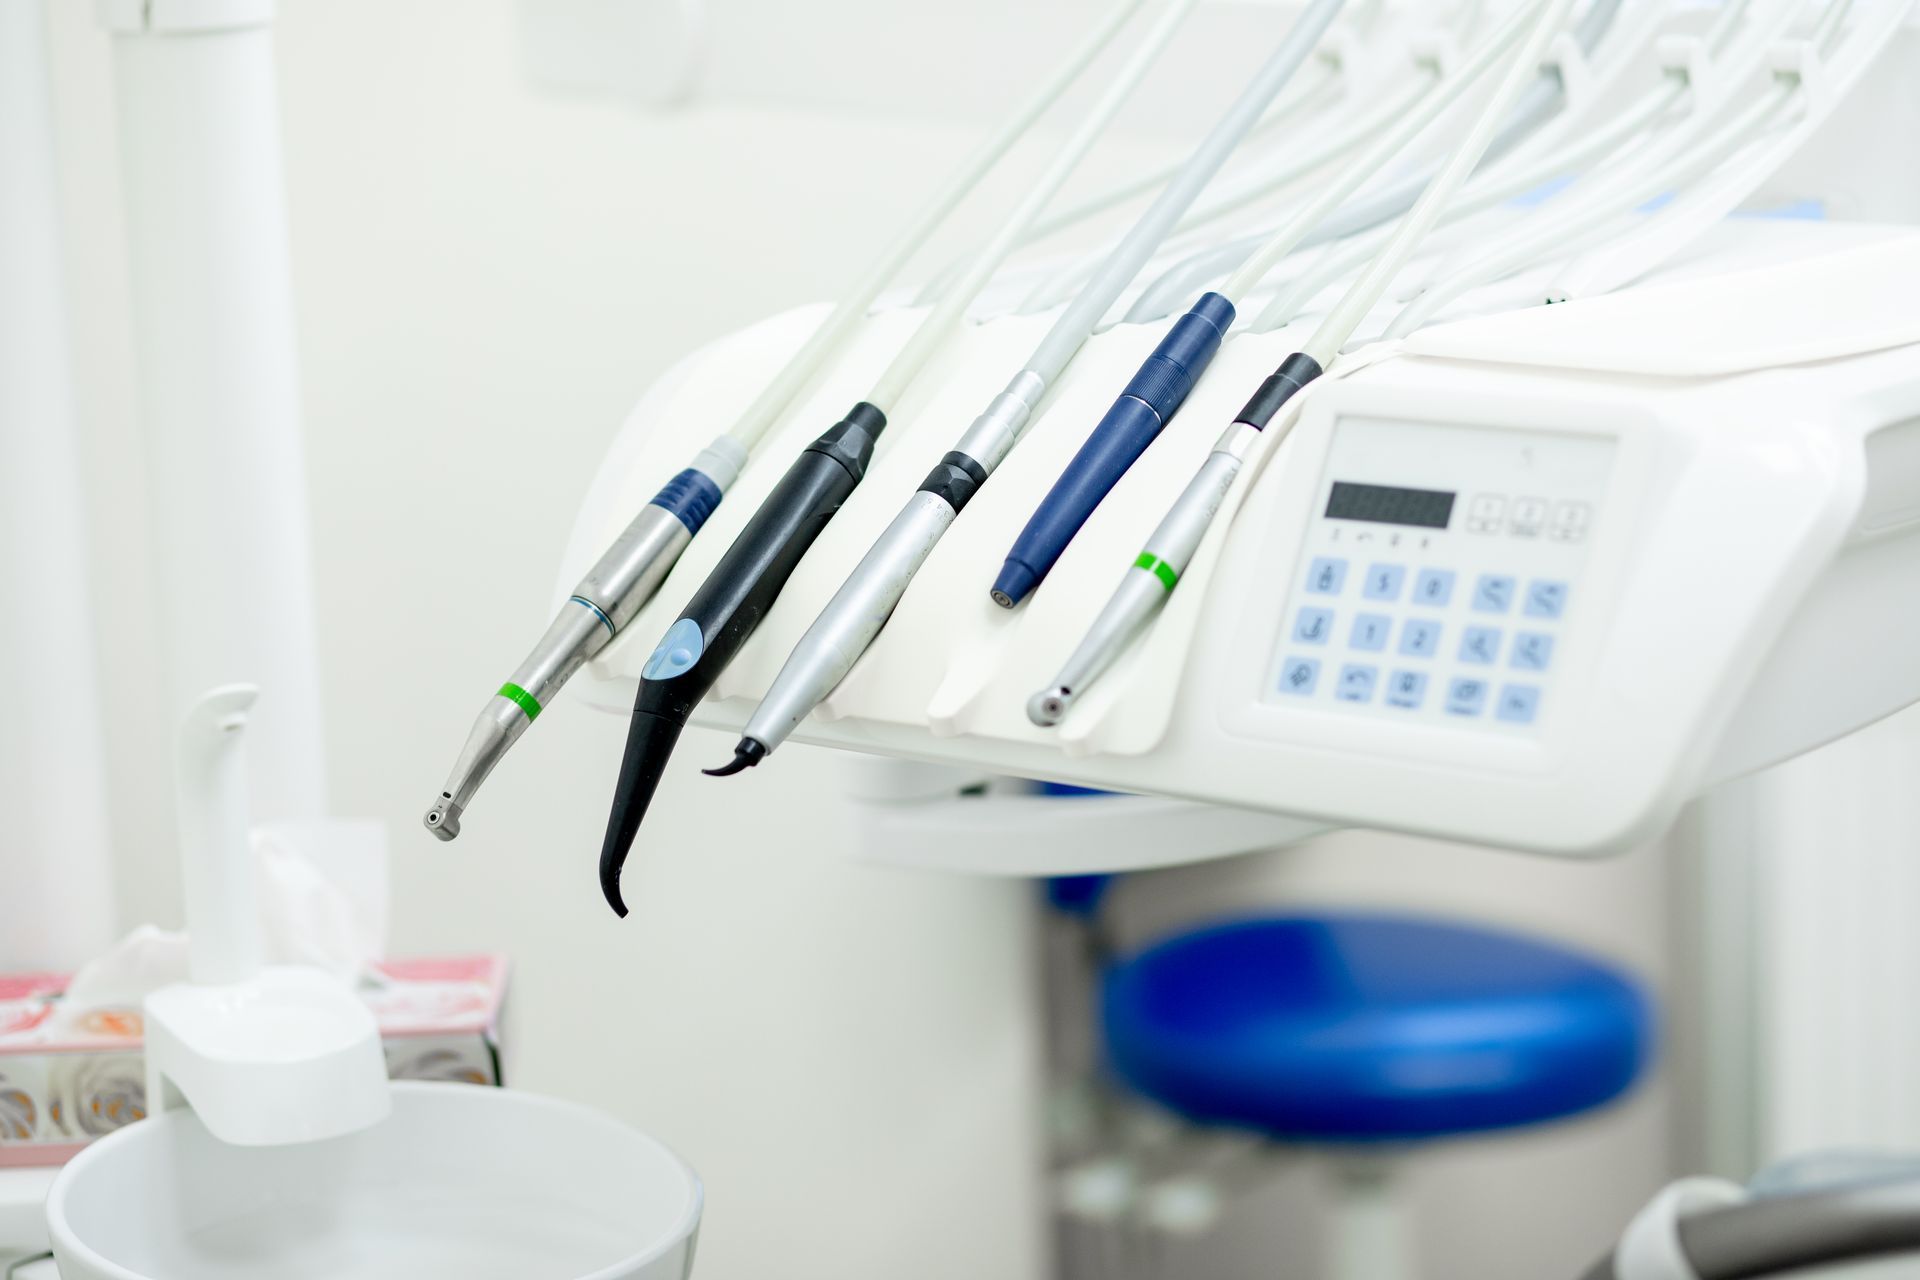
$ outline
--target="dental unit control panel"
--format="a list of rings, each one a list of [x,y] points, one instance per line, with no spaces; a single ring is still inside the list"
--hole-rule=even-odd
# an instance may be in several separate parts
[[[1920,698],[1920,337],[1886,279],[1920,280],[1920,236],[1811,227],[1755,233],[1719,267],[1585,301],[1462,322],[1348,352],[1298,404],[1298,418],[1257,445],[1161,617],[1053,730],[1031,724],[1023,708],[1099,609],[1113,579],[1237,408],[1237,394],[1288,349],[1285,332],[1234,337],[1176,422],[1100,507],[1031,601],[1011,615],[983,599],[1010,536],[1101,411],[1100,393],[1152,337],[1121,325],[1098,336],[999,475],[933,553],[877,641],[795,736],[807,742],[1312,819],[1569,855],[1615,852],[1655,833],[1700,789],[1845,734]],[[981,400],[1034,325],[1015,315],[971,326],[944,355],[864,486],[815,548],[694,722],[738,731],[802,631],[890,515],[886,497],[937,458],[960,407]],[[570,572],[639,504],[646,480],[701,426],[679,416],[772,366],[805,319],[787,316],[699,354],[637,409],[574,532]],[[610,645],[580,689],[591,702],[623,713],[649,649],[730,534],[698,542],[635,630],[649,641]],[[884,359],[898,321],[884,311],[870,318],[848,376]],[[801,432],[843,388],[833,376],[787,431]],[[1836,304],[1813,316],[1792,303],[1817,285]],[[771,482],[749,467],[742,489]]]
[[[1265,697],[1334,713],[1531,736],[1550,707],[1556,662],[1614,453],[1606,439],[1456,428],[1419,422],[1349,418],[1339,423],[1294,574]]]

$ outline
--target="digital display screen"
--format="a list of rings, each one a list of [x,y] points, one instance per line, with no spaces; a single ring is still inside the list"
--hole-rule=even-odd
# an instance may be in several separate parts
[[[1324,513],[1327,518],[1442,529],[1448,526],[1457,494],[1452,492],[1425,490],[1335,481]]]

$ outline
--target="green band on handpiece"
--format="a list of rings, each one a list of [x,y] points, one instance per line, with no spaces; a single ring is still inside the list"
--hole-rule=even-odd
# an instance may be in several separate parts
[[[1148,570],[1161,580],[1166,589],[1170,591],[1174,588],[1178,580],[1178,574],[1172,566],[1150,552],[1142,552],[1135,563],[1135,567]]]
[[[530,722],[538,717],[542,709],[540,703],[526,690],[514,683],[509,682],[502,685],[498,692],[502,696],[514,702],[524,711]]]

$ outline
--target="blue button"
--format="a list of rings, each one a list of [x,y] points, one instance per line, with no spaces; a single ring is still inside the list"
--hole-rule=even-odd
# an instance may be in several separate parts
[[[1468,627],[1463,634],[1458,656],[1460,661],[1483,665],[1490,665],[1495,662],[1500,646],[1502,633],[1496,628]]]
[[[1567,584],[1555,581],[1535,580],[1528,585],[1523,610],[1526,616],[1553,619],[1558,619],[1563,615],[1568,589]]]
[[[1338,595],[1342,590],[1347,572],[1347,563],[1344,559],[1324,558],[1313,559],[1308,575],[1306,590],[1309,594]]]
[[[1533,671],[1545,671],[1549,665],[1555,642],[1552,636],[1540,633],[1520,632],[1516,636],[1509,665],[1517,669]]]
[[[1391,630],[1392,620],[1386,615],[1362,613],[1356,616],[1350,635],[1350,646],[1354,649],[1364,651],[1384,651]]]
[[[1467,678],[1457,678],[1450,683],[1445,711],[1456,716],[1472,717],[1480,715],[1484,707],[1488,689],[1488,682]]]
[[[1319,660],[1302,658],[1289,658],[1284,662],[1279,684],[1280,692],[1304,697],[1312,695],[1316,689],[1320,666]]]
[[[1384,564],[1374,564],[1368,569],[1364,592],[1366,598],[1378,600],[1396,600],[1400,595],[1404,582],[1406,570],[1403,566]]]
[[[1412,603],[1436,607],[1445,607],[1451,600],[1456,575],[1452,570],[1428,569],[1418,573],[1413,590]]]
[[[1531,724],[1536,716],[1541,691],[1535,686],[1510,684],[1503,687],[1499,697],[1496,712],[1497,718],[1504,722],[1519,724]]]
[[[690,618],[682,618],[675,622],[651,654],[641,676],[648,680],[667,680],[682,674],[696,664],[704,649],[704,640],[698,624]]]
[[[1357,703],[1371,702],[1378,676],[1378,668],[1366,665],[1347,665],[1342,669],[1336,695],[1339,700]]]
[[[1293,638],[1299,642],[1311,644],[1324,644],[1332,632],[1333,612],[1328,609],[1308,607],[1300,610],[1293,633]]]
[[[1509,576],[1491,575],[1482,575],[1476,582],[1471,606],[1477,611],[1493,613],[1507,613],[1511,607],[1515,588],[1515,579]]]
[[[1419,620],[1409,620],[1403,627],[1398,651],[1405,656],[1430,657],[1437,653],[1442,629],[1438,622]]]
[[[1412,710],[1418,709],[1424,698],[1429,678],[1424,673],[1408,671],[1395,671],[1389,678],[1387,685],[1386,702],[1393,707]]]

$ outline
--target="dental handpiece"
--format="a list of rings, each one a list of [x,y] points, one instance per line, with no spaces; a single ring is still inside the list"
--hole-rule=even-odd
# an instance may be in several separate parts
[[[720,437],[663,487],[586,574],[528,656],[480,712],[437,800],[423,817],[424,826],[442,841],[457,838],[464,810],[494,768],[578,669],[599,652],[646,604],[737,477],[747,454],[731,437]]]
[[[1164,340],[1138,370],[1054,483],[1014,542],[991,588],[991,599],[1003,608],[1015,608],[1038,586],[1097,507],[1176,414],[1211,362],[1236,316],[1233,300],[1217,292],[1208,292],[1172,326]]]
[[[969,501],[1018,442],[1047,392],[1082,348],[1093,329],[1314,48],[1342,7],[1342,0],[1316,0],[1296,21],[1254,80],[1216,124],[1039,343],[1024,366],[937,465],[832,598],[789,657],[748,724],[730,763],[707,773],[726,777],[758,764],[782,744],[814,708],[834,691],[882,630],[923,563]],[[1165,416],[1182,400],[1218,346],[1233,316],[1232,306],[1207,299],[1168,334],[1114,411]]]
[[[668,630],[646,663],[634,706],[600,858],[600,881],[605,898],[619,916],[628,914],[620,889],[620,873],[679,737],[692,712],[760,624],[808,549],[861,480],[886,422],[885,414],[871,403],[863,402],[804,450],[773,489]]]
[[[1193,558],[1241,468],[1253,442],[1292,396],[1322,373],[1319,363],[1304,352],[1290,355],[1245,406],[1145,543],[1144,547],[1052,684],[1029,699],[1027,716],[1035,724],[1046,728],[1060,723],[1079,695],[1112,665],[1163,606]]]

